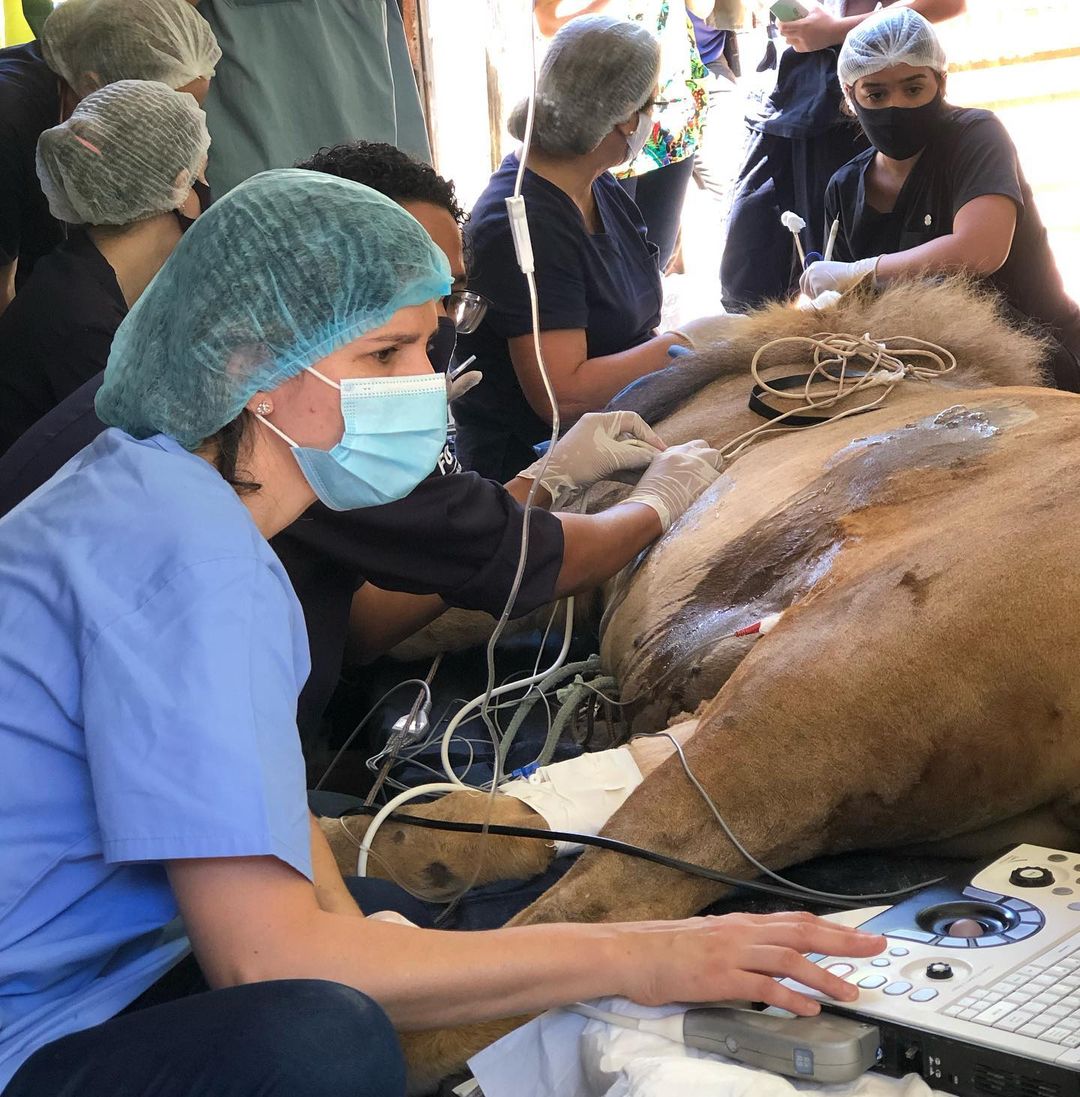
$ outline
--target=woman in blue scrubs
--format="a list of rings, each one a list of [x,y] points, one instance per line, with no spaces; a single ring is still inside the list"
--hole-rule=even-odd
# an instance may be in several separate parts
[[[425,358],[439,300],[451,285],[446,260],[417,222],[392,201],[348,180],[281,170],[256,176],[231,192],[199,219],[119,327],[98,401],[101,418],[114,425],[0,521],[0,960],[0,1084],[4,1097],[211,1097],[382,1097],[404,1093],[404,1067],[394,1032],[505,1017],[610,993],[653,1002],[754,996],[810,1014],[816,1005],[768,977],[788,974],[833,996],[852,998],[856,989],[810,964],[800,951],[868,956],[882,941],[799,915],[608,926],[540,926],[479,933],[443,933],[361,914],[307,810],[295,704],[309,664],[300,606],[267,540],[318,500],[344,510],[403,496],[429,472],[446,439],[446,389]],[[622,504],[622,521],[655,538],[661,523],[654,490]],[[209,989],[168,987],[168,976],[191,949]]]

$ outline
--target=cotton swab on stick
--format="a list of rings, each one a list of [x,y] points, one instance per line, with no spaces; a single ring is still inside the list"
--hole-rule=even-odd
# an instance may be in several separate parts
[[[781,216],[781,224],[792,233],[801,268],[805,268],[806,263],[805,256],[800,237],[800,233],[806,226],[806,222],[798,215],[792,211],[786,211]]]
[[[835,218],[832,224],[824,253],[824,261],[830,261],[833,253],[838,233],[840,223],[839,218]]]

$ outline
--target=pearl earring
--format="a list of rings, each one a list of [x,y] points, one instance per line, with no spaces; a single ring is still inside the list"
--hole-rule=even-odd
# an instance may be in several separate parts
[[[266,401],[262,401],[255,407],[256,414],[261,415],[268,415],[272,410],[272,405]]]

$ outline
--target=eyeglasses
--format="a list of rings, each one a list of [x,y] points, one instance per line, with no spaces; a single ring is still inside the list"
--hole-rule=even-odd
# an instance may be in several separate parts
[[[490,303],[486,298],[479,294],[468,290],[456,290],[444,297],[443,302],[447,317],[454,323],[458,334],[470,334],[476,330],[485,315]]]

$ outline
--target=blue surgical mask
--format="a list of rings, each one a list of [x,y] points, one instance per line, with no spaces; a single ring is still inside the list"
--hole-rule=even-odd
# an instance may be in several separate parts
[[[345,428],[342,440],[329,451],[299,445],[261,415],[255,417],[289,444],[300,469],[317,496],[330,510],[343,511],[387,503],[405,497],[435,469],[447,437],[447,391],[445,375],[429,374],[389,377],[346,379],[338,384],[309,366],[308,371],[323,382],[339,390]]]

